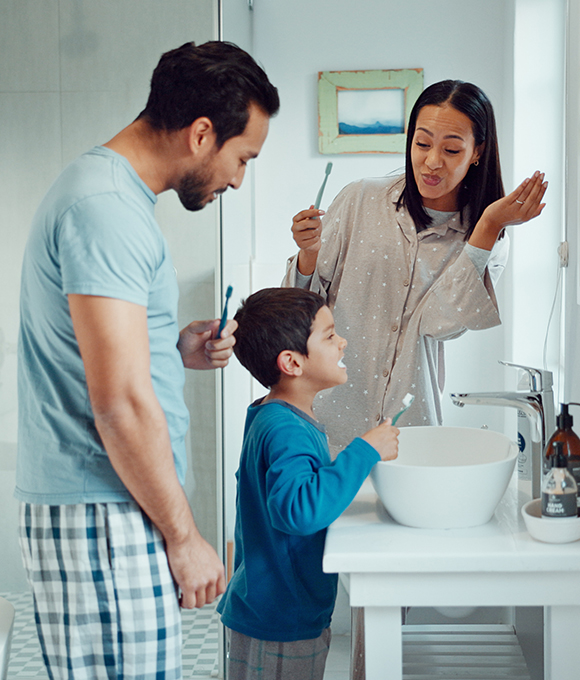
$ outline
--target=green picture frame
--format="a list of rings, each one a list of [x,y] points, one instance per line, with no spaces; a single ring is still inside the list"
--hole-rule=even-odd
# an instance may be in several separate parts
[[[405,153],[406,135],[410,111],[423,89],[423,68],[411,69],[352,71],[323,71],[318,73],[319,152],[323,154],[362,153]],[[355,131],[343,135],[344,125],[339,129],[339,93],[346,90],[357,91],[401,90],[403,111],[400,112],[400,131],[389,133],[382,131],[389,128],[377,128],[377,133],[370,130],[363,134],[357,134],[356,128],[350,127]]]

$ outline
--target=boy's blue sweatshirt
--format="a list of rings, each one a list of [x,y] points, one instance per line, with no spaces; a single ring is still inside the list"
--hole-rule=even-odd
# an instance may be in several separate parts
[[[260,399],[248,408],[240,465],[236,475],[237,485],[234,574],[218,607],[223,623],[228,627],[253,638],[278,641],[292,641],[317,637],[329,626],[336,596],[337,575],[322,573],[322,560],[326,529],[350,504],[373,466],[380,458],[376,450],[360,437],[356,439],[331,462],[324,427],[298,408],[277,399],[262,404]]]

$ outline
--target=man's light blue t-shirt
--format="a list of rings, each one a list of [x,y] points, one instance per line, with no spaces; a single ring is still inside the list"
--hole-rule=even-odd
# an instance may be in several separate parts
[[[184,437],[188,426],[188,414],[183,398],[184,368],[177,344],[179,333],[177,322],[178,285],[167,244],[154,217],[155,196],[124,157],[104,147],[96,147],[69,165],[53,184],[34,217],[24,257],[21,286],[20,331],[18,355],[19,424],[16,498],[32,503],[59,504],[124,501],[132,498],[112,467],[96,429],[87,391],[85,372],[74,333],[68,305],[67,294],[93,295],[115,298],[147,307],[152,384],[167,420],[178,476],[183,484],[186,465]]]

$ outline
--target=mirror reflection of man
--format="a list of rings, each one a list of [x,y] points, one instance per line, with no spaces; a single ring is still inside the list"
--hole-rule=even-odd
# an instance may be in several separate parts
[[[224,591],[224,568],[214,550],[199,534],[182,487],[186,467],[185,444],[188,416],[183,397],[184,368],[209,369],[226,366],[233,350],[235,322],[231,320],[217,339],[219,320],[195,321],[180,332],[177,325],[178,287],[167,244],[153,216],[158,193],[174,189],[187,210],[200,210],[229,187],[240,187],[247,163],[258,155],[268,133],[269,120],[279,109],[278,93],[263,71],[246,52],[229,43],[211,42],[197,47],[191,42],[163,55],[153,74],[147,106],[137,119],[103,146],[97,146],[68,166],[49,190],[34,218],[23,262],[19,356],[19,435],[16,497],[21,500],[21,549],[34,597],[39,638],[52,678],[181,678],[181,633],[179,607],[201,607]]]

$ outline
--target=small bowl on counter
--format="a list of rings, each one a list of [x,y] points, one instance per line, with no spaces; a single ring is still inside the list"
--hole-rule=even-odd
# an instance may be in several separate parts
[[[527,503],[522,507],[521,511],[528,533],[536,540],[547,543],[556,543],[558,544],[572,542],[580,539],[580,517],[561,517],[555,518],[547,517],[543,517],[541,513],[541,499],[533,499]]]

